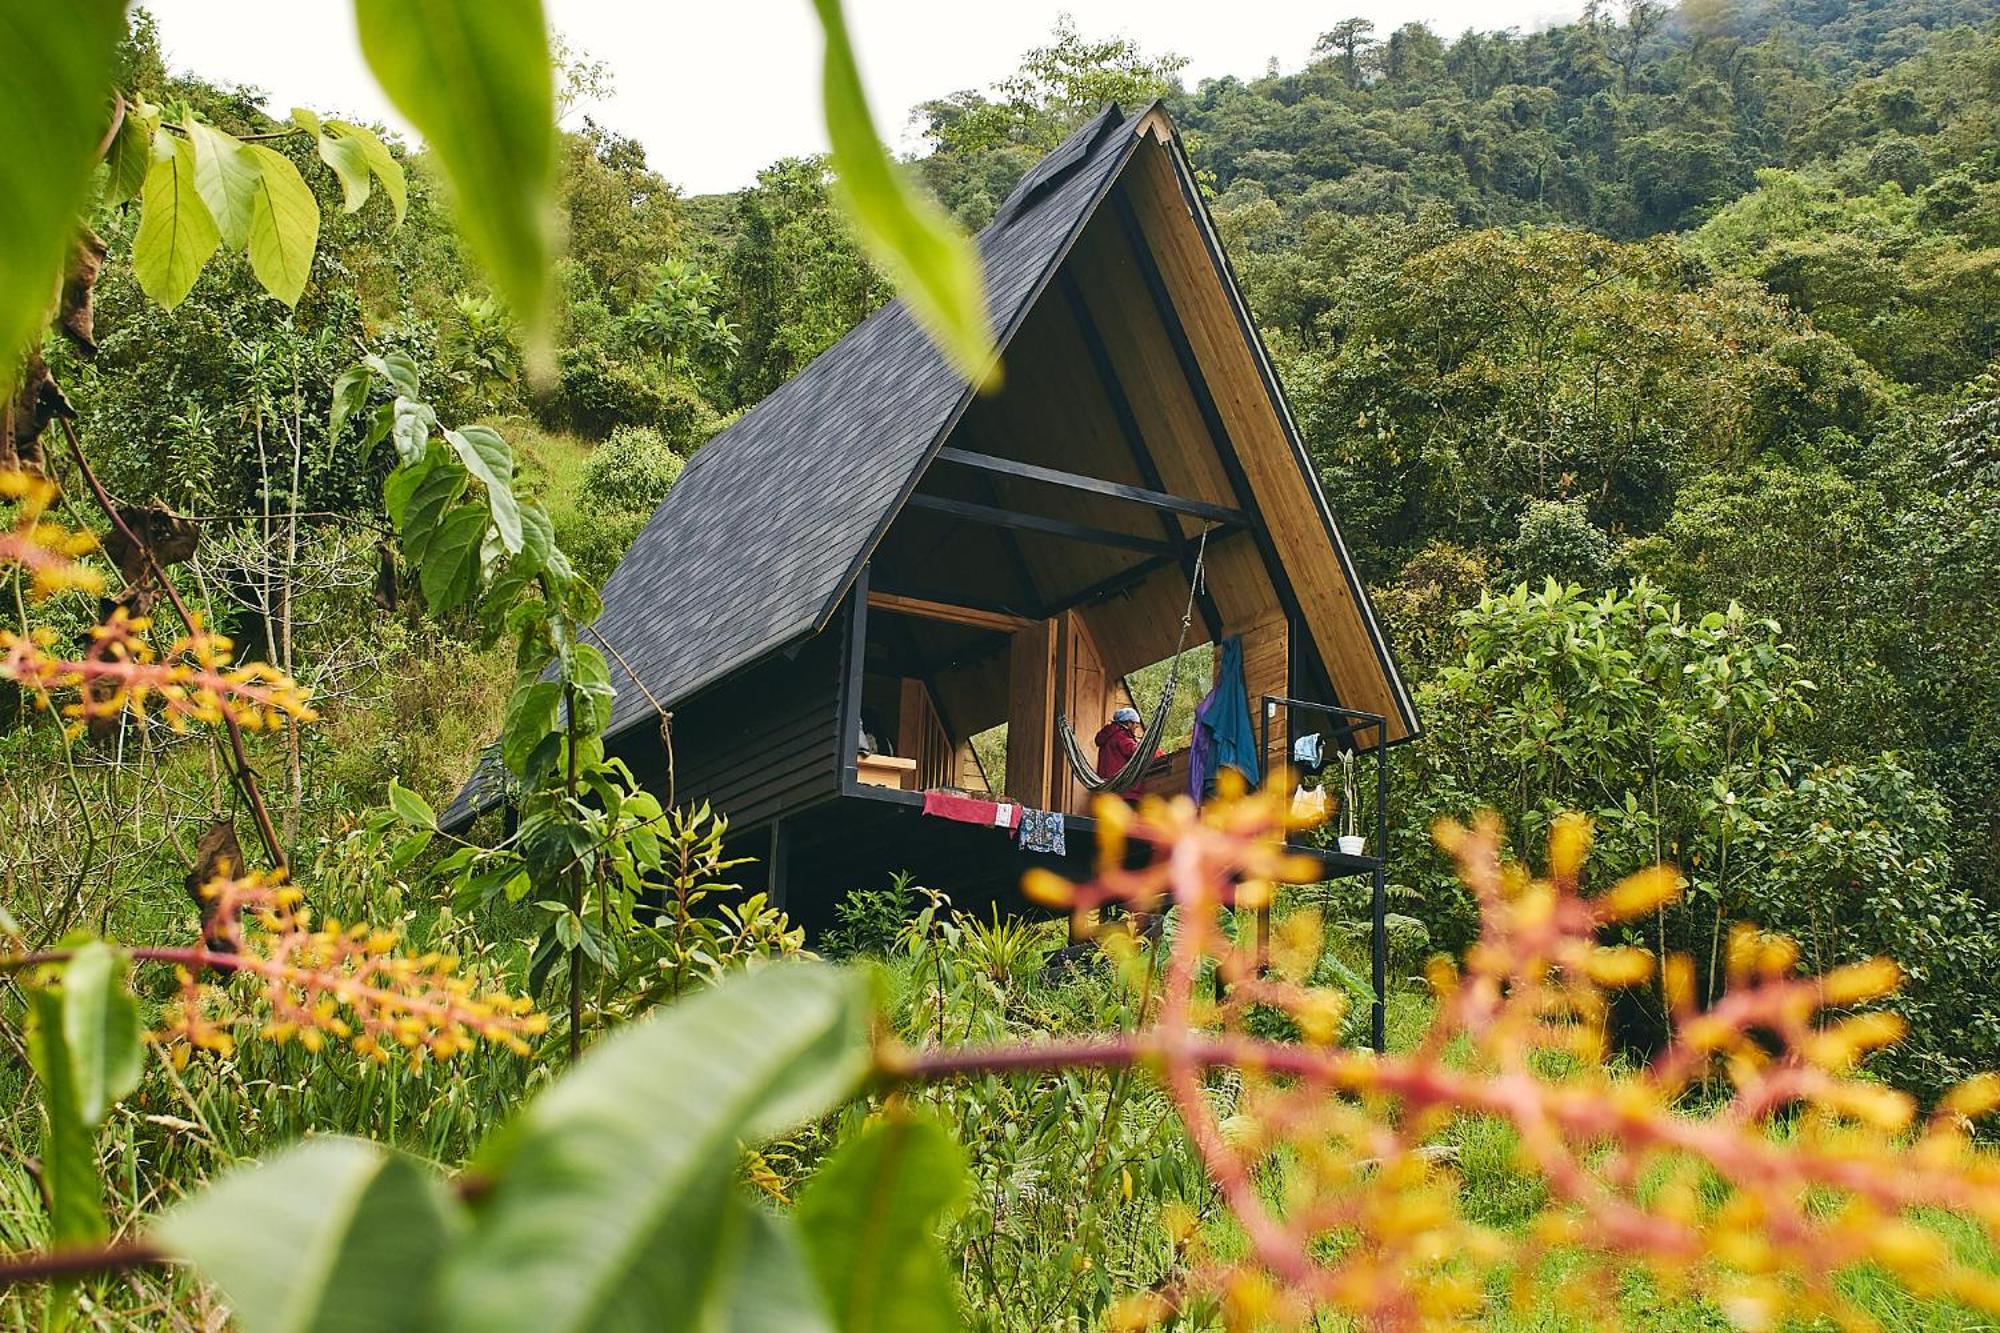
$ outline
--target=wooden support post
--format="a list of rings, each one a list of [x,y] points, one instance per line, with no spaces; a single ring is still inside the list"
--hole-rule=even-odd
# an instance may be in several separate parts
[[[869,590],[869,567],[864,563],[856,576],[853,590],[849,597],[849,639],[842,680],[840,733],[837,742],[841,768],[843,792],[852,793],[858,785],[858,760]]]
[[[1051,780],[1055,764],[1053,720],[1057,685],[1057,621],[1042,621],[1013,635],[1009,667],[1009,698],[1006,792],[1011,799],[1037,809],[1051,809]]]
[[[786,909],[788,900],[788,869],[789,841],[784,819],[773,820],[770,830],[767,875],[767,896],[771,906],[780,910]]]

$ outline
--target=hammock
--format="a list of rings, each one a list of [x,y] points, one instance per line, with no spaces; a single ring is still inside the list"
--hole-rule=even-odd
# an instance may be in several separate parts
[[[1205,551],[1208,529],[1203,530],[1190,578],[1190,587],[1175,653],[1151,719],[1132,757],[1114,774],[1100,775],[1083,749],[1066,713],[1059,712],[1056,719],[1058,733],[1067,759],[1078,779],[1089,791],[1121,793],[1135,785],[1151,761],[1165,730],[1171,706],[1176,696],[1197,593],[1204,580]]]

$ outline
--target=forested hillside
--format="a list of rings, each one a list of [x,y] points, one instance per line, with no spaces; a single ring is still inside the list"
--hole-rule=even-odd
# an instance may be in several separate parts
[[[1581,802],[1636,859],[1657,852],[1711,872],[1707,920],[1674,928],[1712,947],[1725,914],[1755,907],[1793,930],[1815,922],[1827,958],[1900,943],[1915,930],[1937,947],[1932,995],[1965,997],[1924,1055],[1927,1083],[2000,1046],[2000,933],[2000,655],[1977,590],[2000,586],[2000,408],[2000,41],[1990,4],[1638,5],[1528,35],[1335,25],[1297,71],[1179,86],[1179,59],[1061,28],[1006,84],[919,107],[935,149],[917,164],[925,181],[971,226],[982,225],[1025,168],[1104,101],[1165,96],[1209,182],[1211,203],[1346,534],[1389,622],[1433,736],[1405,758],[1407,860],[1425,863],[1429,815],[1489,802],[1528,825]],[[885,296],[838,228],[815,163],[785,162],[741,195],[685,201],[684,253],[712,282],[698,309],[734,330],[700,389],[719,414],[755,401]],[[1795,700],[1789,708],[1745,707],[1745,739],[1710,734],[1711,702],[1688,693],[1630,708],[1592,701],[1604,664],[1572,663],[1582,679],[1494,686],[1493,666],[1539,635],[1560,655],[1601,630],[1642,693],[1696,666],[1648,655],[1654,622],[1677,604],[1676,637],[1741,608],[1716,651],[1755,659],[1756,685]],[[1444,943],[1463,941],[1441,865],[1410,909]],[[1497,603],[1472,627],[1454,617],[1525,582],[1535,597]],[[1660,743],[1663,726],[1691,735],[1678,750]],[[1577,590],[1539,600],[1550,577]]]
[[[1180,56],[1060,25],[1008,80],[908,109],[926,145],[906,169],[971,231],[986,225],[1024,171],[1105,103],[1165,102],[1180,129],[1325,491],[1411,686],[1425,734],[1395,752],[1390,806],[1396,1039],[1406,1050],[1453,995],[1431,956],[1492,963],[1478,932],[1531,921],[1486,829],[1433,832],[1492,809],[1581,947],[1686,956],[1548,1003],[1602,1019],[1632,1066],[1730,986],[1837,969],[1850,983],[1879,954],[1905,969],[1888,1026],[1845,1028],[1822,1064],[1866,1081],[1834,1109],[1898,1135],[1933,1104],[1953,1130],[1991,1105],[1952,1086],[2000,1063],[2000,44],[1997,0],[1592,0],[1578,21],[1535,31],[1446,33],[1346,19],[1272,69],[1188,84]],[[217,821],[242,813],[242,754],[176,727],[106,724],[85,688],[71,727],[37,706],[26,645],[98,643],[172,584],[235,642],[228,663],[265,662],[309,690],[316,723],[276,706],[249,743],[289,871],[324,917],[382,923],[469,996],[513,990],[555,1013],[554,1037],[502,1015],[485,1047],[452,1027],[402,1043],[366,1026],[349,1072],[323,1073],[314,1008],[285,1011],[277,1041],[237,1047],[201,1016],[210,953],[139,999],[214,1039],[163,1056],[122,1120],[106,1197],[129,1217],[277,1139],[365,1131],[455,1169],[501,1116],[607,1030],[807,943],[770,902],[733,896],[716,813],[670,811],[616,774],[579,783],[577,717],[610,705],[580,638],[600,585],[702,445],[896,294],[855,236],[825,158],[779,160],[734,194],[693,197],[603,105],[612,70],[556,41],[559,249],[546,334],[514,313],[451,199],[439,153],[287,108],[165,62],[153,20],[133,11],[115,85],[160,136],[122,198],[115,153],[86,219],[106,250],[81,327],[44,344],[55,400],[27,395],[0,435],[0,475],[61,477],[62,501],[10,481],[7,537],[88,525],[90,498],[177,543],[173,572],[106,546],[124,593],[39,584],[9,565],[10,680],[0,695],[0,929],[30,962],[76,935],[227,946],[201,882]],[[898,1243],[943,1229],[949,1267],[891,1274],[998,1330],[1166,1311],[1192,1273],[1237,1272],[1244,1236],[1206,1180],[1222,1144],[1183,1137],[1171,1090],[1133,1092],[1137,1047],[1013,1085],[991,1076],[923,1091],[972,1154],[972,1201],[928,1199]],[[889,1001],[872,1021],[897,1053],[1144,1026],[1153,966],[1045,968],[1059,928],[953,913],[950,883],[812,887],[847,900],[823,952],[887,957]],[[319,214],[289,302],[247,229],[192,261],[145,231],[159,163],[215,129],[292,164]],[[1337,883],[1281,901],[1276,952],[1339,1002],[1284,1014],[1246,990],[1230,1035],[1333,1048],[1356,1039],[1358,903]],[[810,1124],[739,1161],[737,1122],[715,1129],[715,1157],[826,1235],[847,1233],[816,1172],[899,1125],[825,1095]],[[1485,1114],[1452,1124],[1446,1148],[1357,1132],[1338,1169],[1369,1178],[1388,1150],[1462,1163],[1478,1225],[1536,1239],[1549,1190],[1524,1180],[1512,1128]],[[548,733],[505,764],[543,779],[547,806],[485,850],[434,827],[487,745],[526,712]],[[24,1091],[0,1138],[7,1250],[74,1240],[41,1221],[35,1097]],[[1260,1105],[1228,1057],[1198,1070],[1236,1148]],[[1660,1116],[1716,1101],[1727,1078],[1683,1072],[1657,1089]],[[1862,1283],[1861,1305],[1906,1327],[1985,1327],[1904,1303]],[[0,1088],[47,1080],[49,1009]],[[1741,1081],[1779,1020],[1756,1010],[1727,1049]],[[464,514],[450,573],[415,515]],[[130,1300],[214,1314],[179,1276]],[[870,1089],[965,1071],[880,1059]],[[254,920],[291,925],[294,901],[257,882]],[[1715,1327],[1717,1306],[1690,1297],[1660,1327]],[[1311,1087],[1366,1090],[1366,1076],[1304,1065]],[[1228,1284],[1225,1305],[1239,1327],[1268,1309]],[[1645,889],[1657,863],[1678,867],[1678,896]],[[577,675],[536,694],[550,652]],[[1600,907],[1576,905],[1584,847]],[[1971,1282],[1918,1295],[1980,1304]],[[1858,1237],[1882,1219],[1864,1208],[1840,1219]],[[1904,1272],[1857,1240],[1847,1257]],[[1618,1297],[1650,1309],[1650,1276]],[[837,1002],[799,981],[801,1008]]]

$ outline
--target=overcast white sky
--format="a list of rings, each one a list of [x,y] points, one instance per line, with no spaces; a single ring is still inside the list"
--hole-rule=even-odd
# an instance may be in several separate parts
[[[589,112],[603,124],[642,140],[655,167],[691,193],[739,188],[774,158],[824,149],[817,94],[819,39],[806,0],[545,0],[552,26],[614,71],[615,95]],[[1374,19],[1381,35],[1404,22],[1422,19],[1448,37],[1466,28],[1538,27],[1576,15],[1578,0],[1000,0],[847,0],[849,18],[879,124],[893,137],[916,102],[961,88],[982,88],[1013,70],[1022,52],[1045,39],[1059,13],[1070,12],[1085,35],[1127,34],[1150,52],[1173,51],[1189,57],[1188,82],[1228,73],[1255,76],[1273,56],[1288,70],[1300,66],[1316,35],[1350,13]],[[211,78],[257,85],[280,115],[293,104],[401,125],[376,90],[358,54],[348,0],[287,0],[276,12],[267,0],[145,0],[160,24],[170,63]]]

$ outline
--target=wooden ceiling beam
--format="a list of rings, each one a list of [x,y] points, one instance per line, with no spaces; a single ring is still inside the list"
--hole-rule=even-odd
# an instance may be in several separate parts
[[[1047,608],[1051,617],[1072,609],[1085,608],[1126,592],[1162,570],[1171,568],[1180,563],[1178,551],[1154,555],[1092,585],[1067,596]],[[1248,530],[1244,528],[1228,528],[1211,536],[1210,546],[1211,552],[1224,541]]]
[[[1245,512],[1240,509],[1034,464],[976,452],[948,445],[938,452],[939,460],[987,472],[1044,483],[1138,504],[1165,511],[1182,513],[1223,524],[1242,525],[1248,522]]]
[[[1011,633],[1038,622],[1029,617],[988,609],[938,601],[881,590],[871,589],[868,595],[868,606],[875,610],[980,629]]]
[[[907,502],[910,507],[939,513],[971,522],[1040,533],[1072,541],[1136,551],[1150,555],[1177,556],[1177,546],[1163,540],[1075,523],[1045,516],[937,496],[920,492],[911,495]]]

